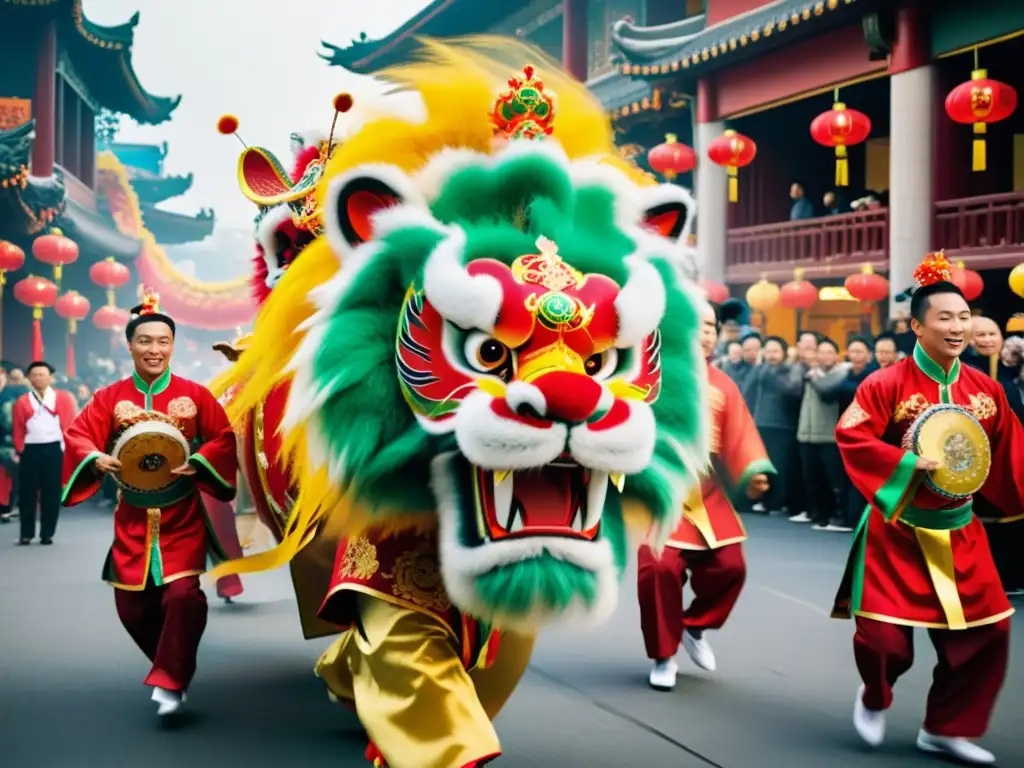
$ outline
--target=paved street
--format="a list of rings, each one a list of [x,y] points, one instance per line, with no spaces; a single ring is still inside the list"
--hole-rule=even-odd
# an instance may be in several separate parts
[[[615,619],[601,632],[551,631],[540,640],[531,670],[498,721],[506,756],[498,765],[525,768],[579,765],[594,768],[638,767],[812,768],[826,765],[879,768],[942,765],[913,748],[934,656],[923,632],[918,634],[919,664],[898,686],[886,746],[873,754],[861,746],[849,722],[857,680],[850,649],[851,623],[828,620],[827,611],[845,557],[848,535],[814,532],[781,519],[749,518],[749,584],[728,627],[711,637],[720,669],[714,676],[696,670],[684,656],[679,687],[671,694],[649,690],[631,572]],[[54,547],[15,548],[16,525],[0,527],[0,761],[3,768],[149,768],[235,765],[257,768],[297,765],[363,766],[364,740],[352,716],[330,705],[310,666],[327,641],[302,641],[285,571],[245,578],[246,592],[234,607],[214,601],[189,704],[193,714],[172,732],[160,728],[141,681],[147,664],[117,622],[109,587],[97,580],[110,533],[109,512],[87,508],[64,511]],[[1024,739],[1020,739],[1020,717],[1024,710],[1024,618],[1015,617],[1011,673],[985,746],[996,752],[1003,767],[1024,766]]]

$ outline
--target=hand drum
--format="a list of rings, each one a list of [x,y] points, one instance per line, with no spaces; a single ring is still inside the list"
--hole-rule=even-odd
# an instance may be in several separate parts
[[[113,475],[116,482],[125,491],[129,491],[136,495],[148,496],[152,494],[154,498],[170,488],[181,478],[171,472],[184,464],[189,455],[189,445],[183,434],[175,427],[162,421],[139,422],[124,431],[115,443],[112,453],[121,463],[121,469]]]
[[[929,473],[925,481],[930,490],[948,499],[966,499],[981,489],[988,475],[992,459],[988,436],[975,416],[963,407],[950,404],[941,404],[929,407],[913,422],[904,439],[904,447],[918,455],[938,463],[939,467]]]

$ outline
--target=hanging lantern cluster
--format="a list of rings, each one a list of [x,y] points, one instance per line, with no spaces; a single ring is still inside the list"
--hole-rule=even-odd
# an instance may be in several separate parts
[[[54,227],[49,234],[36,238],[32,244],[32,252],[37,260],[53,267],[53,281],[59,288],[62,277],[63,267],[76,261],[79,255],[78,245],[72,240],[64,236],[60,229]]]
[[[810,130],[812,138],[819,144],[829,147],[834,147],[836,156],[835,185],[839,187],[849,186],[849,173],[847,148],[861,143],[867,139],[871,130],[871,121],[864,113],[849,109],[837,97],[832,109],[817,116],[811,123]]]
[[[987,70],[977,68],[977,50],[975,56],[976,66],[971,75],[971,80],[960,84],[949,93],[945,101],[945,109],[949,117],[959,123],[973,125],[974,136],[972,162],[973,172],[985,171],[987,167],[986,136],[988,124],[1001,121],[1013,114],[1017,106],[1017,94],[1014,88],[1004,83],[987,78]]]
[[[973,301],[981,295],[984,289],[984,282],[982,277],[977,271],[965,268],[964,261],[958,261],[955,266],[951,270],[951,282],[959,288],[968,302]]]
[[[817,302],[819,294],[817,288],[810,282],[804,279],[804,270],[799,268],[794,270],[794,279],[781,287],[779,299],[782,306],[799,311],[807,310]]]
[[[751,139],[730,129],[725,131],[723,135],[711,142],[708,148],[708,157],[714,163],[727,169],[728,177],[728,200],[733,203],[738,202],[738,169],[749,165],[755,158],[757,151],[757,146]]]
[[[648,153],[648,163],[651,168],[670,182],[678,176],[692,171],[697,166],[697,155],[692,148],[684,144],[678,143],[676,134],[666,134],[665,142],[651,149]]]

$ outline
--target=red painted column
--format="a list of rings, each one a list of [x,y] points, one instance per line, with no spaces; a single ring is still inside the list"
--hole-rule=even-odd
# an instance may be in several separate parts
[[[897,6],[896,17],[896,36],[890,58],[889,71],[892,76],[930,63],[930,39],[927,16],[917,0],[906,0]]]
[[[569,73],[582,82],[587,81],[588,67],[588,47],[587,0],[563,0],[563,16],[562,37],[563,49],[562,64]]]
[[[32,175],[42,177],[50,176],[53,171],[55,151],[56,62],[57,56],[56,22],[51,18],[43,25],[37,55],[35,89],[32,107],[33,116],[35,120],[35,137],[33,148],[31,167]]]

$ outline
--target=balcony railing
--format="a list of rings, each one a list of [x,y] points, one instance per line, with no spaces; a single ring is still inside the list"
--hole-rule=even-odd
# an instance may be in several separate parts
[[[951,261],[962,260],[974,269],[1012,267],[1024,260],[1024,191],[936,202],[935,207],[935,246],[944,250]]]
[[[730,282],[754,282],[763,275],[775,281],[792,279],[793,268],[805,268],[808,279],[852,274],[865,263],[869,263],[878,270],[886,270],[888,265],[888,210],[882,207],[870,210],[809,219],[730,229],[727,234],[726,279]]]

